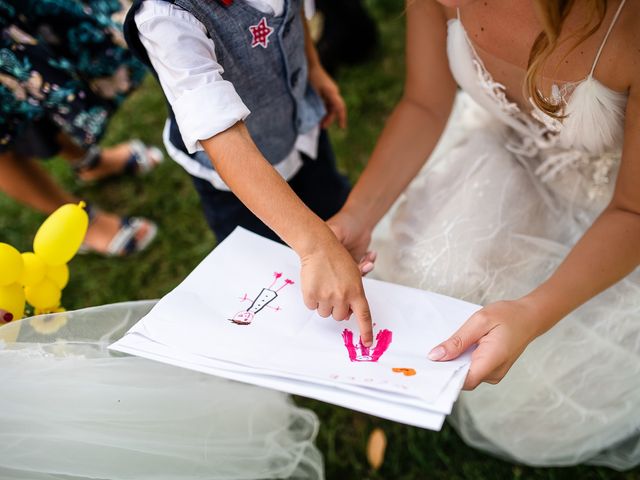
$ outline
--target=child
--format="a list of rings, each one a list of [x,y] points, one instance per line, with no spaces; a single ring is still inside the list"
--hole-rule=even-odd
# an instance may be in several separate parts
[[[338,320],[348,318],[352,310],[359,319],[363,341],[371,343],[371,321],[357,266],[324,222],[339,210],[349,193],[348,183],[337,171],[325,128],[335,119],[344,127],[346,122],[345,106],[337,88],[320,64],[303,18],[301,0],[136,0],[125,22],[125,33],[132,51],[150,66],[159,80],[169,103],[169,118],[165,131],[165,143],[171,156],[188,171],[201,198],[206,219],[220,241],[239,225],[276,240],[282,239],[301,256],[304,302],[324,317],[332,316]]]

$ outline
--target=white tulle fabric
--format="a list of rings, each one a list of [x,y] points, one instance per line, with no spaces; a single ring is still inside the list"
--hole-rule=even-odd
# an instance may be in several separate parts
[[[381,278],[458,297],[481,304],[520,297],[548,278],[610,200],[620,159],[625,95],[610,91],[591,76],[573,88],[567,103],[568,118],[563,125],[539,112],[525,113],[507,99],[503,86],[494,82],[477,57],[459,19],[449,24],[448,48],[451,70],[464,91],[458,97],[452,118],[432,158],[375,233],[375,247],[380,252],[376,274]],[[532,465],[568,465],[586,462],[625,470],[640,463],[640,271],[636,271],[586,304],[532,343],[501,383],[495,386],[483,385],[474,391],[462,394],[451,421],[467,443],[502,457]]]
[[[153,306],[153,302],[132,302],[24,320],[0,328],[0,445],[0,477],[4,480],[98,479],[105,480],[186,480],[287,478],[296,479],[323,479],[322,458],[313,443],[318,427],[318,420],[312,412],[295,407],[286,394],[228,381],[135,357],[111,354],[105,347],[120,336]]]

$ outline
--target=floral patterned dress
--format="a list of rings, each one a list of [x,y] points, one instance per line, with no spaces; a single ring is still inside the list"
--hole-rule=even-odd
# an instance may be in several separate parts
[[[120,0],[0,0],[0,153],[11,149],[23,154],[45,157],[54,155],[59,149],[56,139],[61,131],[80,147],[87,148],[99,141],[105,130],[109,117],[132,90],[139,85],[144,75],[144,68],[128,51],[121,32],[120,21],[127,10]]]

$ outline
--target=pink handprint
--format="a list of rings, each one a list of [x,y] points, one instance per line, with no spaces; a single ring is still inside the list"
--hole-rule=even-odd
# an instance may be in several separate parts
[[[353,341],[353,334],[351,330],[345,329],[342,334],[345,345],[348,351],[349,357],[352,362],[376,362],[388,348],[392,340],[392,333],[390,330],[384,329],[377,333],[375,344],[370,347],[366,347],[359,338],[355,345]]]

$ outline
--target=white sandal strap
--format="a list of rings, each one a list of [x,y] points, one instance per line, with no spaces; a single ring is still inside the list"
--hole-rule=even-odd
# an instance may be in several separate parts
[[[137,172],[141,174],[145,174],[149,172],[164,160],[164,156],[160,148],[145,145],[141,140],[136,139],[130,141],[129,144],[132,154],[135,159],[137,167]]]
[[[107,248],[107,254],[111,256],[121,256],[126,253],[127,248],[133,239],[135,242],[135,247],[131,253],[140,251],[145,249],[153,239],[157,232],[157,227],[153,222],[136,217],[131,217],[125,221],[117,233],[112,239]],[[148,233],[141,239],[135,239],[138,232],[146,225],[148,228]]]

